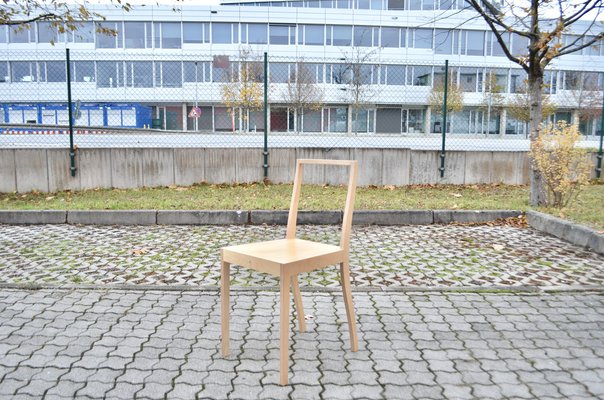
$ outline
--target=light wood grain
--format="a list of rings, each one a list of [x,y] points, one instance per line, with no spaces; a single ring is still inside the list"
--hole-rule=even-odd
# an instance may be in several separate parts
[[[229,265],[234,264],[278,276],[280,281],[280,384],[284,385],[288,383],[288,365],[289,311],[289,292],[292,287],[299,328],[303,333],[306,329],[304,310],[298,280],[299,274],[339,263],[341,281],[348,323],[352,351],[358,351],[358,342],[356,332],[356,319],[353,306],[349,272],[349,246],[358,169],[357,162],[349,160],[316,160],[302,159],[297,161],[293,190],[288,219],[286,238],[277,240],[225,247],[221,249],[221,291],[222,353],[226,356],[229,350]],[[303,174],[304,164],[325,165],[332,165],[348,167],[350,172],[339,246],[309,241],[296,238],[297,217]]]

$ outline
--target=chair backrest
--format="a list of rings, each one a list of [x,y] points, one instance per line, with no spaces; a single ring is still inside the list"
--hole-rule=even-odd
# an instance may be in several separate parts
[[[340,245],[341,248],[348,251],[349,247],[353,211],[355,198],[357,177],[358,173],[358,163],[354,160],[336,160],[314,159],[301,159],[297,160],[292,197],[289,212],[286,238],[291,239],[296,238],[296,230],[298,209],[303,173],[303,165],[305,164],[338,166],[349,167],[349,173],[348,188],[343,217]]]

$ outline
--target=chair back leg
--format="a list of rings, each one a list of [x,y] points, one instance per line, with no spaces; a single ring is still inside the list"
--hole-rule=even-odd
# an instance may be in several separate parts
[[[298,274],[296,274],[291,276],[291,282],[292,290],[294,298],[294,303],[298,321],[298,327],[301,333],[306,331],[305,317],[304,310],[299,284],[298,278]]]
[[[222,350],[223,357],[229,355],[229,338],[230,340],[229,331],[230,307],[230,264],[221,260],[221,290],[220,294],[221,304],[221,328]]]
[[[347,317],[351,346],[351,350],[355,353],[358,349],[358,342],[356,330],[356,320],[350,285],[350,281],[349,266],[348,262],[342,262],[340,265],[340,278],[342,287],[345,306]]]

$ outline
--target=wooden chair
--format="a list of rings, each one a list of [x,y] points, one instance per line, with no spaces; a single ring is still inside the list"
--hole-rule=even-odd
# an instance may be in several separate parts
[[[355,317],[350,286],[349,267],[349,245],[358,169],[356,161],[342,160],[322,160],[300,159],[297,163],[293,191],[287,225],[287,233],[284,239],[226,247],[221,249],[221,312],[222,334],[222,355],[227,356],[229,352],[229,328],[230,306],[229,302],[230,272],[230,265],[235,264],[280,277],[280,384],[284,385],[288,383],[288,350],[289,328],[289,292],[291,283],[299,328],[302,332],[306,330],[304,314],[298,279],[298,274],[311,271],[334,264],[340,264],[340,277],[347,317],[352,351],[357,351],[358,345]],[[296,226],[300,193],[304,164],[339,166],[349,167],[350,171],[347,195],[343,217],[340,245],[336,246],[304,240],[296,238]]]

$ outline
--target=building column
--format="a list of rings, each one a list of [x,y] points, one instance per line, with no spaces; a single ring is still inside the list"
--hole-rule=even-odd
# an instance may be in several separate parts
[[[507,125],[507,109],[503,108],[502,107],[500,114],[500,128],[499,126],[500,136],[501,136],[505,134],[506,127]]]
[[[422,132],[426,135],[430,133],[431,133],[431,116],[432,108],[431,106],[427,106],[425,113],[424,124],[424,132]]]

